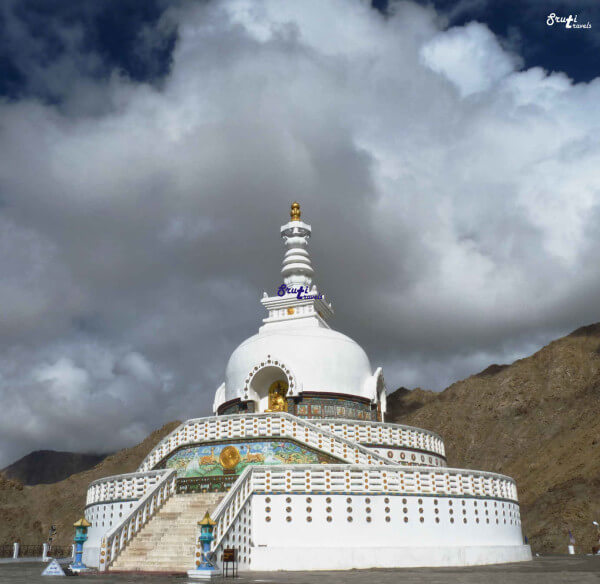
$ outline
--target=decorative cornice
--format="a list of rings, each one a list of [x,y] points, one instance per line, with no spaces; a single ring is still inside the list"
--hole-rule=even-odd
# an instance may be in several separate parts
[[[355,401],[369,406],[372,402],[369,398],[365,398],[361,396],[357,396],[352,394],[348,394],[332,392],[327,392],[311,391],[305,391],[299,392],[297,397],[317,398],[332,399],[342,399],[350,401]]]

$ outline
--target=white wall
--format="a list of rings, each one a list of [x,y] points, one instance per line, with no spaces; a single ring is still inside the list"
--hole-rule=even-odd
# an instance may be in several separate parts
[[[251,568],[241,568],[255,571],[296,570],[337,570],[378,568],[463,566],[518,562],[531,560],[531,552],[528,545],[516,546],[447,546],[425,547],[355,547],[351,548],[337,547],[307,547],[299,549],[270,547],[260,547],[253,551]]]
[[[529,547],[523,545],[520,516],[518,504],[507,501],[469,497],[420,496],[373,494],[307,494],[253,494],[224,541],[224,547],[237,547],[240,555],[240,570],[302,570],[410,566],[463,565],[531,560]]]
[[[113,527],[120,524],[124,518],[134,509],[138,506],[139,500],[134,501],[130,500],[110,503],[100,503],[88,506],[85,511],[85,518],[92,524],[88,531],[88,539],[84,545],[83,563],[89,567],[98,567],[99,561],[100,544],[103,536]]]

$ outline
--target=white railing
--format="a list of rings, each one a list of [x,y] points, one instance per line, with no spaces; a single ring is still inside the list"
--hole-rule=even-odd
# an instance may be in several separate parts
[[[107,570],[127,544],[140,530],[160,509],[167,500],[176,492],[176,470],[169,471],[161,471],[162,475],[152,490],[145,495],[136,507],[125,517],[121,523],[110,530],[102,540],[100,550],[99,571]]]
[[[215,553],[253,493],[320,493],[343,494],[350,493],[412,495],[428,495],[500,499],[518,503],[516,484],[512,478],[500,474],[460,469],[437,469],[429,467],[376,467],[365,465],[278,465],[274,466],[255,466],[247,467],[213,513],[213,520],[217,523],[212,548]]]
[[[288,465],[253,467],[252,483],[253,489],[269,492],[344,492],[348,491],[370,493],[383,492],[403,494],[434,494],[441,495],[491,497],[517,501],[516,485],[512,478],[492,473],[459,469],[423,467],[381,467],[349,465]]]
[[[445,450],[443,441],[439,435],[430,431],[410,426],[387,423],[338,419],[311,419],[312,423],[320,428],[324,428],[337,435],[355,442],[365,445],[375,444],[411,448],[424,451],[445,457]]]
[[[436,454],[408,448],[404,448],[385,446],[372,446],[366,445],[366,447],[383,456],[385,456],[390,460],[399,464],[409,466],[429,466],[446,467],[447,465],[445,457]]]
[[[214,539],[211,546],[212,550],[217,550],[223,539],[231,527],[253,491],[252,486],[252,469],[255,467],[249,466],[242,473],[234,485],[213,512],[212,519],[217,523],[214,533]],[[201,552],[201,545],[198,531],[196,539],[196,553]]]
[[[164,470],[159,470],[155,471],[138,472],[107,477],[92,482],[88,487],[86,501],[86,506],[101,503],[109,503],[114,501],[127,500],[134,500],[141,499],[161,478],[164,474]]]
[[[250,438],[284,438],[291,439],[352,464],[397,465],[382,456],[357,443],[337,435],[324,428],[319,428],[310,421],[285,413],[260,413],[201,418],[189,420],[177,428],[157,445],[144,460],[139,470],[144,471],[150,470],[166,456],[182,445],[206,442]]]

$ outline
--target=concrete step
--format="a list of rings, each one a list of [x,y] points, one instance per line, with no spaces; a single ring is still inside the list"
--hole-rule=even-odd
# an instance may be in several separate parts
[[[156,558],[153,557],[151,562],[144,562],[141,565],[139,559],[136,559],[136,561],[131,561],[120,563],[115,563],[116,566],[121,567],[135,568],[136,566],[145,565],[149,563],[167,565],[186,565],[190,563],[190,556],[180,556]]]
[[[159,542],[153,547],[129,548],[132,553],[145,553],[151,550],[155,554],[178,553],[184,553],[190,549],[194,550],[195,546],[194,542],[187,541],[189,542],[177,542],[168,545],[164,545]]]
[[[128,572],[138,572],[142,573],[144,572],[185,573],[190,570],[196,566],[190,565],[182,566],[176,565],[162,566],[163,565],[155,566],[147,564],[142,568],[138,567],[134,568],[114,568],[115,571]]]
[[[178,565],[186,565],[194,562],[190,562],[190,558],[182,556],[177,556],[170,558],[166,557],[162,558],[153,558],[142,565],[152,564],[159,565]],[[139,565],[139,561],[128,561],[126,562],[115,562],[115,566],[122,567],[135,567]]]
[[[139,564],[139,562],[121,562],[123,563],[115,562],[113,569],[121,569],[123,568],[134,569],[141,566],[156,565],[168,566],[173,565],[177,566],[178,565],[184,567],[188,565],[194,565],[194,562],[190,562],[190,558],[180,557],[176,557],[172,558],[162,558],[156,559],[154,558],[150,561]],[[142,567],[141,569],[146,569]]]
[[[150,542],[157,543],[167,535],[169,535],[169,541],[189,541],[191,537],[193,539],[197,531],[195,526],[192,528],[186,528],[179,530],[175,533],[166,533],[168,532],[150,534],[146,537],[141,537],[132,541],[129,545],[132,546],[138,543],[144,545],[148,545]]]

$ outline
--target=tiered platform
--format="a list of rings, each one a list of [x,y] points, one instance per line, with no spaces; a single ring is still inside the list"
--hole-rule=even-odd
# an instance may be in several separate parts
[[[90,484],[85,517],[91,523],[84,561],[103,570],[185,571],[195,564],[194,525],[209,508],[216,525],[214,551],[233,546],[239,550],[240,570],[298,570],[430,565],[461,565],[525,560],[530,558],[529,548],[522,545],[521,524],[515,482],[508,477],[491,473],[446,468],[443,441],[434,433],[402,425],[348,420],[306,420],[284,413],[266,413],[192,419],[181,425],[151,451],[136,473],[111,477]],[[242,453],[248,444],[259,444],[263,452],[271,453],[270,445],[293,445],[287,451],[328,458],[325,464],[283,464],[251,454],[242,471],[228,474],[228,482],[213,473],[213,483],[198,475],[197,482],[187,476],[190,462],[181,467],[181,455],[202,448],[213,453],[196,460],[194,470],[208,464],[212,473],[219,466],[222,474],[227,470],[214,460],[216,450],[231,447]],[[210,493],[212,484],[218,492]]]

